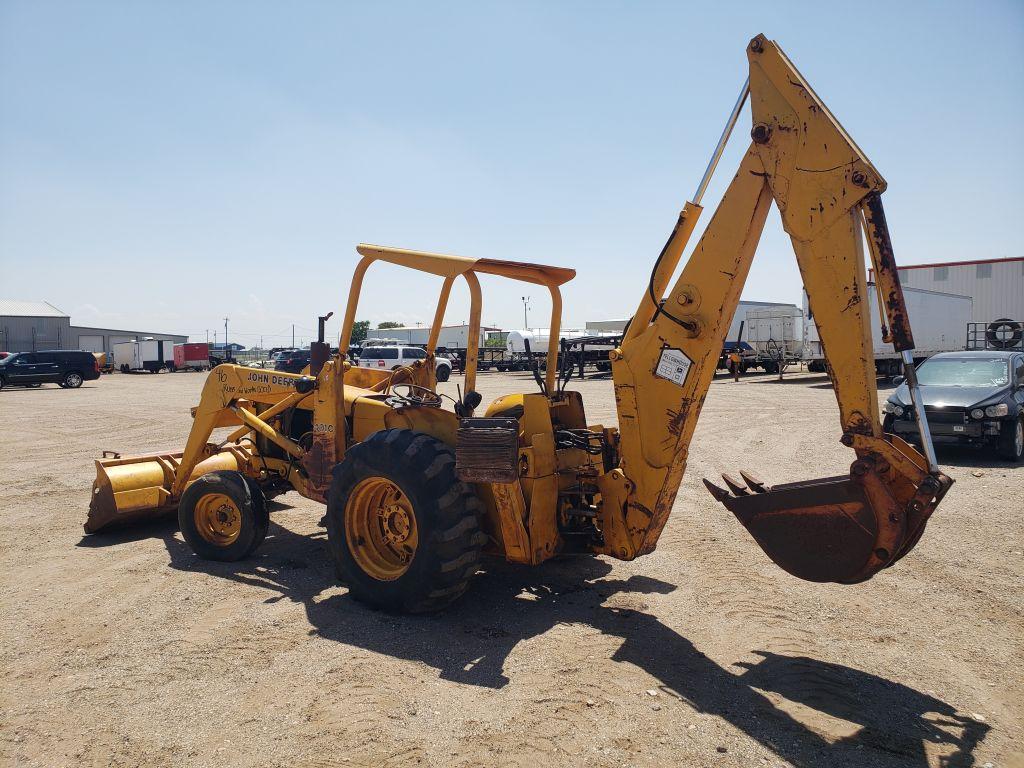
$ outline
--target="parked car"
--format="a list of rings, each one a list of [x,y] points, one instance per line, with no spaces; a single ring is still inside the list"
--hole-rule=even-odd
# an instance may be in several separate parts
[[[1004,458],[1018,463],[1024,454],[1024,354],[1017,351],[988,351],[941,352],[923,362],[916,370],[930,432],[936,444],[961,444],[993,447]],[[888,399],[884,407],[883,429],[912,441],[917,439],[919,432],[910,399],[909,391],[901,376],[893,379],[900,386]]]
[[[45,383],[55,383],[64,388],[79,388],[84,381],[99,379],[100,375],[100,366],[92,352],[76,350],[53,350],[49,351],[11,354],[0,360],[0,388],[7,386],[18,386],[37,387]]]
[[[358,366],[393,370],[403,366],[409,365],[418,360],[424,360],[427,356],[426,350],[418,347],[400,346],[383,346],[365,347],[361,349]],[[452,370],[452,364],[450,360],[438,355],[435,359],[437,381],[442,382],[449,380]]]
[[[304,368],[310,364],[310,349],[305,350],[297,350],[291,351],[278,357],[274,364],[274,370],[278,371],[294,373],[301,373]]]

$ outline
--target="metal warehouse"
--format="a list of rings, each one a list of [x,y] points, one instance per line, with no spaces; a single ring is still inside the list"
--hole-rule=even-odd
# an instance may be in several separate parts
[[[111,352],[113,344],[145,338],[182,343],[187,341],[187,335],[78,326],[71,325],[70,316],[45,301],[28,301],[0,299],[0,351],[13,352],[25,352],[54,349],[79,349],[94,352]]]
[[[1024,321],[1024,257],[962,261],[902,266],[898,269],[901,283],[908,287],[967,296],[973,299],[972,322],[987,323],[1004,318]]]

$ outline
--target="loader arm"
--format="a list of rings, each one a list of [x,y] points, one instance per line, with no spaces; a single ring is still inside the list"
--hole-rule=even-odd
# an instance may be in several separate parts
[[[726,475],[727,490],[705,482],[714,495],[732,510],[773,561],[794,575],[813,581],[858,582],[892,564],[915,544],[928,518],[952,482],[937,469],[922,410],[918,410],[927,459],[900,439],[882,432],[878,408],[862,232],[866,233],[895,346],[902,353],[914,392],[912,339],[881,204],[885,182],[776,44],[758,35],[746,49],[751,73],[694,201],[687,203],[656,265],[650,285],[619,348],[611,356],[620,432],[620,463],[604,483],[602,518],[607,553],[629,558],[652,552],[668,519],[685,470],[692,436],[772,202],[778,207],[785,231],[789,234],[831,373],[840,412],[841,442],[856,452],[850,475],[770,488],[748,473],[742,482]],[[751,144],[712,219],[671,290],[663,294],[701,211],[699,201],[749,89],[754,127]]]

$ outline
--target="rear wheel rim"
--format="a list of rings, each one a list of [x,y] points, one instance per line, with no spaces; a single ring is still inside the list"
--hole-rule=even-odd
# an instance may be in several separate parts
[[[202,496],[195,504],[193,516],[197,532],[208,543],[221,547],[228,547],[237,540],[241,532],[242,514],[237,504],[225,494],[213,493]]]
[[[395,581],[407,572],[415,555],[418,544],[418,526],[411,501],[399,487],[387,478],[376,476],[361,480],[350,493],[344,511],[345,536],[349,551],[359,568],[368,575],[380,581]]]
[[[81,376],[77,374],[70,374],[67,378],[67,384],[72,387],[78,387],[82,382]]]

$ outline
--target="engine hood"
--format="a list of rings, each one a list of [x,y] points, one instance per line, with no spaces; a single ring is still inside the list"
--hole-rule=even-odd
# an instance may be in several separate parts
[[[1007,387],[967,387],[929,385],[920,387],[924,406],[932,407],[942,407],[940,406],[967,408],[977,405],[986,405],[988,400],[997,400]],[[901,405],[908,405],[911,401],[907,384],[901,384],[889,399]]]

